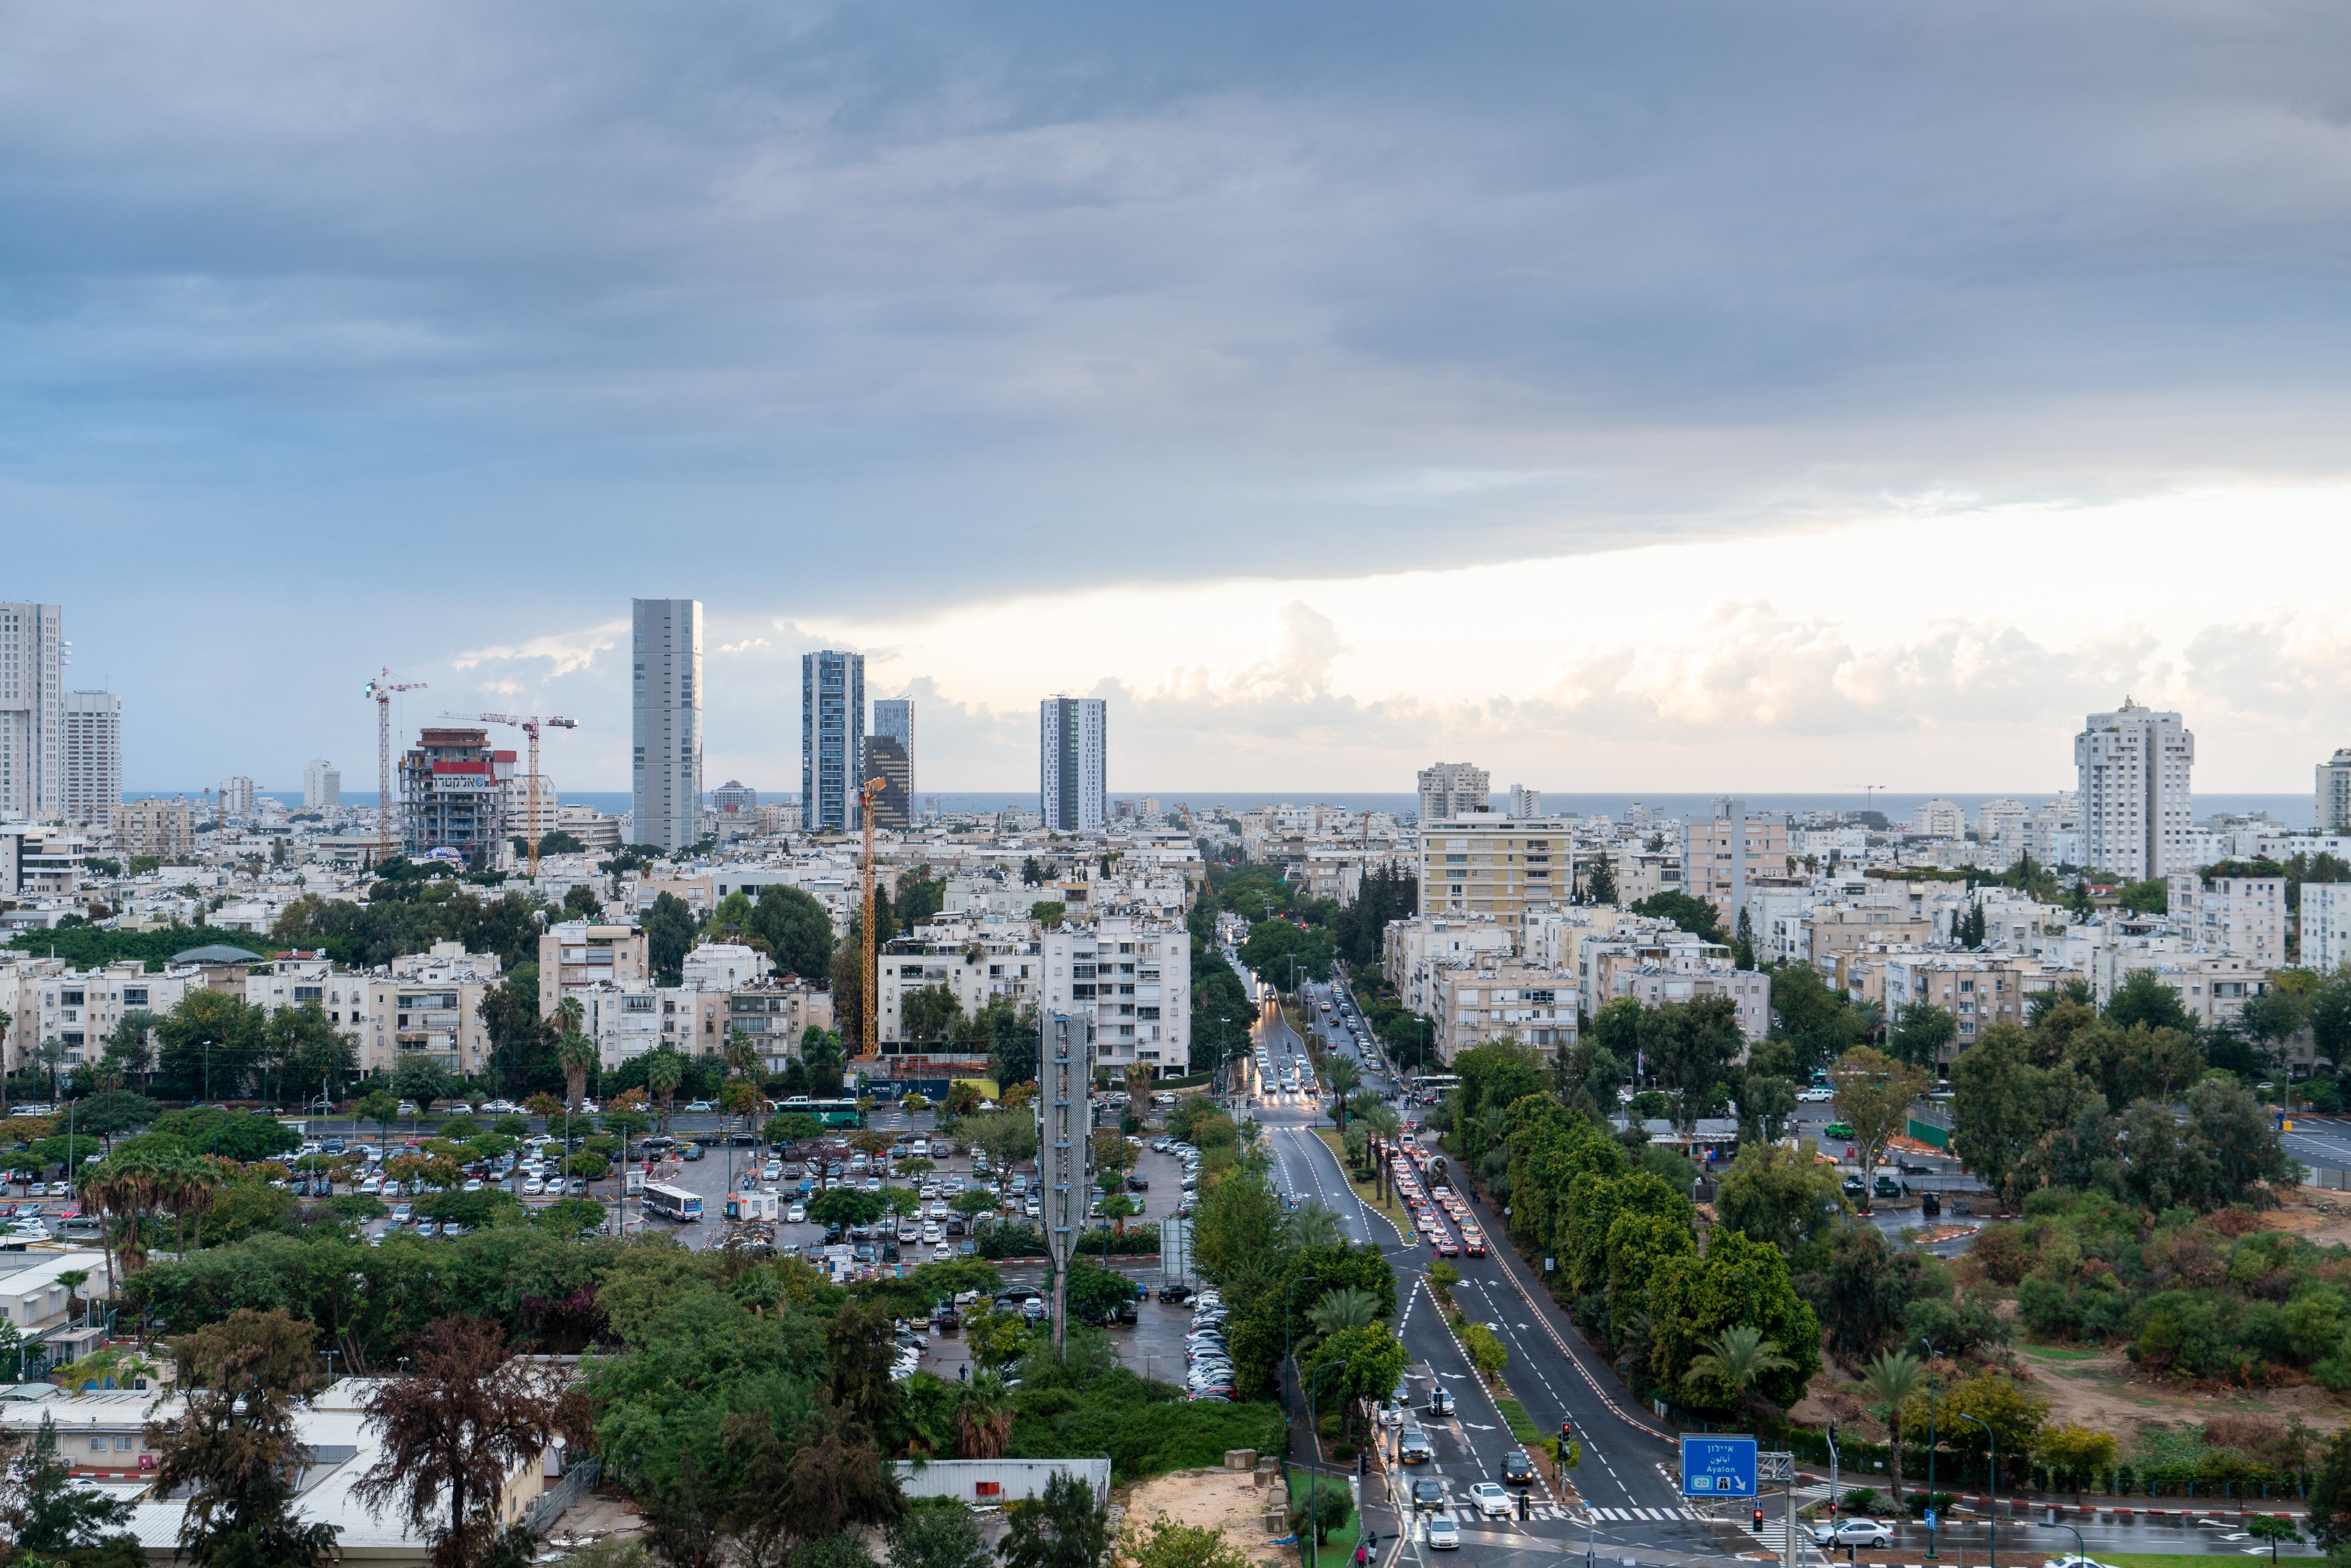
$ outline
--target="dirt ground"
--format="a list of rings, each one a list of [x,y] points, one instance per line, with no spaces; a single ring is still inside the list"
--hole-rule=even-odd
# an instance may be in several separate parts
[[[2265,1212],[2260,1217],[2264,1228],[2290,1231],[2316,1245],[2351,1245],[2351,1195],[2314,1188],[2286,1188],[2281,1207]]]
[[[1295,1554],[1268,1544],[1272,1537],[1263,1527],[1265,1509],[1275,1492],[1254,1487],[1249,1471],[1216,1469],[1172,1472],[1135,1486],[1125,1500],[1125,1517],[1131,1526],[1141,1527],[1163,1512],[1179,1523],[1222,1528],[1229,1541],[1252,1561],[1270,1564],[1292,1561]]]

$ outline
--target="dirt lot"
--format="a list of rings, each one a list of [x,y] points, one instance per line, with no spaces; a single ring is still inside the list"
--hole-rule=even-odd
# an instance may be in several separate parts
[[[1207,1469],[1169,1473],[1144,1482],[1134,1489],[1125,1502],[1125,1516],[1131,1527],[1144,1525],[1161,1512],[1184,1524],[1221,1528],[1229,1541],[1253,1561],[1270,1564],[1292,1562],[1295,1554],[1268,1544],[1271,1537],[1263,1527],[1264,1508],[1275,1493],[1254,1487],[1249,1471]]]
[[[2260,1217],[2265,1228],[2290,1231],[2316,1245],[2351,1245],[2351,1196],[2315,1188],[2290,1188],[2283,1196],[2282,1207],[2265,1212]]]

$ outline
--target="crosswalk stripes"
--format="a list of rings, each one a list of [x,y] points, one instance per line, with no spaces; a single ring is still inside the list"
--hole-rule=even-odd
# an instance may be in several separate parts
[[[1705,1522],[1708,1517],[1689,1508],[1652,1509],[1628,1505],[1621,1508],[1594,1506],[1590,1511],[1593,1517],[1604,1522],[1665,1522],[1677,1521]]]

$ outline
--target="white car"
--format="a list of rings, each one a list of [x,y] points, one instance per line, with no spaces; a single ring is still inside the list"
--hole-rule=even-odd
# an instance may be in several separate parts
[[[1513,1511],[1512,1499],[1503,1487],[1494,1481],[1482,1481],[1473,1484],[1469,1490],[1471,1499],[1481,1514],[1488,1517],[1508,1518]]]
[[[1832,1103],[1835,1092],[1833,1088],[1823,1085],[1813,1085],[1800,1091],[1797,1097],[1801,1103]]]
[[[1437,1514],[1426,1521],[1427,1544],[1431,1550],[1457,1550],[1461,1543],[1458,1522],[1447,1514]]]
[[[522,1191],[525,1196],[536,1196],[544,1194],[547,1186],[542,1176],[532,1175],[526,1178],[522,1186]]]
[[[793,1203],[786,1212],[786,1222],[792,1224],[805,1223],[807,1219],[807,1209],[804,1204]]]
[[[1834,1523],[1816,1526],[1813,1532],[1816,1545],[1876,1549],[1890,1547],[1894,1542],[1894,1532],[1889,1526],[1867,1518],[1850,1518]]]

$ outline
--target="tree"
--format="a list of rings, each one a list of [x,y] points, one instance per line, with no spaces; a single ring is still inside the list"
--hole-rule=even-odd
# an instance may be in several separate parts
[[[1220,1528],[1179,1523],[1162,1512],[1148,1525],[1138,1528],[1130,1524],[1120,1555],[1137,1568],[1249,1568],[1250,1559],[1227,1537]],[[893,1568],[925,1568],[919,1564],[900,1565],[893,1562]],[[952,1568],[967,1568],[963,1563]]]
[[[437,1058],[423,1050],[399,1051],[392,1077],[393,1092],[427,1109],[436,1101],[455,1097],[462,1088],[462,1081]]]
[[[1808,1153],[1769,1142],[1746,1143],[1719,1179],[1715,1209],[1721,1222],[1756,1240],[1771,1243],[1791,1257],[1821,1236],[1843,1211],[1844,1202],[1835,1174],[1813,1160]]]
[[[338,1528],[328,1523],[305,1524],[298,1517],[297,1481],[310,1456],[296,1434],[291,1403],[284,1392],[261,1383],[240,1387],[201,1387],[188,1393],[174,1420],[149,1423],[145,1439],[158,1458],[149,1497],[158,1500],[184,1495],[185,1511],[178,1538],[181,1555],[204,1568],[317,1568],[333,1560]]]
[[[646,1085],[661,1102],[663,1125],[666,1125],[671,1113],[676,1090],[685,1077],[686,1063],[683,1056],[666,1044],[643,1057]]]
[[[1763,1366],[1751,1382],[1750,1388],[1783,1408],[1794,1402],[1819,1364],[1820,1329],[1813,1311],[1793,1291],[1785,1260],[1776,1249],[1735,1231],[1717,1229],[1702,1255],[1684,1250],[1657,1260],[1646,1291],[1652,1371],[1662,1385],[1681,1386],[1701,1406],[1724,1408],[1743,1396],[1717,1375],[1692,1373],[1698,1356],[1715,1352],[1718,1336],[1726,1329],[1742,1325],[1755,1328],[1789,1359],[1786,1367]]]
[[[1353,1287],[1327,1291],[1305,1314],[1320,1333],[1330,1334],[1342,1330],[1365,1328],[1378,1322],[1381,1315],[1381,1302],[1372,1292]]]
[[[1362,1084],[1362,1075],[1356,1065],[1351,1059],[1333,1053],[1325,1060],[1323,1072],[1333,1092],[1332,1113],[1341,1129],[1344,1129],[1348,1098]]]
[[[1892,1137],[1907,1129],[1909,1105],[1927,1090],[1926,1073],[1870,1047],[1856,1047],[1841,1058],[1830,1074],[1835,1088],[1834,1104],[1840,1118],[1853,1127],[1864,1185],[1863,1209],[1869,1208],[1869,1179],[1883,1156]]]
[[[1904,1350],[1883,1353],[1865,1367],[1862,1383],[1869,1404],[1887,1425],[1889,1432],[1888,1454],[1891,1487],[1896,1512],[1901,1512],[1903,1463],[1902,1413],[1918,1389],[1926,1372],[1925,1364]]]
[[[2095,1478],[2113,1469],[2120,1458],[2119,1445],[2113,1434],[2071,1424],[2044,1428],[2034,1447],[2033,1458],[2053,1474],[2070,1480],[2078,1503],[2083,1477]]]
[[[261,1052],[266,1019],[263,1010],[223,991],[204,987],[190,990],[179,1005],[155,1024],[164,1094],[180,1100],[210,1099],[243,1092],[247,1074]]]
[[[648,962],[658,985],[674,987],[681,983],[683,960],[694,943],[698,925],[688,904],[673,894],[659,894],[643,922],[647,939]]]
[[[46,1554],[83,1553],[111,1547],[110,1557],[135,1563],[146,1561],[134,1538],[120,1531],[136,1512],[132,1503],[74,1483],[70,1466],[60,1452],[55,1423],[45,1412],[0,1514],[7,1527],[16,1552],[8,1561],[27,1565],[48,1559]]]
[[[799,889],[774,883],[762,889],[749,918],[750,930],[767,940],[778,973],[816,980],[828,975],[834,950],[834,935],[829,915],[818,899]]]
[[[1311,1471],[1304,1500],[1290,1510],[1290,1520],[1293,1531],[1301,1532],[1311,1529],[1317,1546],[1327,1543],[1331,1535],[1344,1525],[1353,1511],[1349,1491],[1335,1480],[1322,1481]]]
[[[1950,1012],[1931,1003],[1922,1001],[1910,1003],[1898,1012],[1889,1040],[1892,1054],[1901,1061],[1932,1072],[1943,1053],[1958,1038],[1958,1020]]]
[[[1613,864],[1604,858],[1594,863],[1586,883],[1586,901],[1594,904],[1612,905],[1616,902],[1617,891]]]
[[[901,1030],[906,1042],[929,1046],[941,1040],[961,1013],[961,1006],[954,992],[944,984],[921,988],[904,996],[901,1002]]]
[[[1086,1483],[1067,1473],[1057,1473],[1050,1479],[1041,1496],[1016,1503],[1009,1511],[1008,1530],[998,1552],[1005,1568],[1097,1568],[1109,1551],[1107,1508]],[[1338,1493],[1343,1502],[1345,1493],[1343,1488]]]
[[[1715,995],[1646,1010],[1639,1028],[1642,1047],[1662,1081],[1678,1092],[1680,1120],[1686,1129],[1704,1112],[1732,1063],[1745,1048],[1735,1003],[1729,997]]]
[[[557,1060],[566,1081],[565,1104],[568,1114],[577,1114],[584,1099],[589,1074],[599,1064],[600,1053],[596,1043],[575,1027],[566,1027],[559,1038],[557,1048]],[[577,1006],[575,998],[566,998],[566,1005]]]
[[[2105,1010],[2106,1019],[2126,1028],[2137,1022],[2153,1028],[2171,1028],[2193,1034],[2196,1027],[2178,993],[2161,982],[2151,970],[2135,970],[2113,993]]]
[[[889,1534],[888,1568],[991,1568],[992,1558],[980,1534],[975,1518],[967,1507],[910,1509]],[[1189,1568],[1190,1565],[1149,1563],[1140,1568]],[[1212,1568],[1242,1568],[1246,1565],[1218,1563]]]
[[[1711,903],[1679,892],[1662,892],[1633,904],[1633,913],[1669,921],[1680,929],[1711,943],[1728,943],[1720,925],[1719,914]]]
[[[2255,1539],[2270,1542],[2273,1563],[2277,1561],[2277,1547],[2280,1542],[2298,1543],[2301,1538],[2297,1522],[2289,1516],[2262,1513],[2250,1516],[2245,1521],[2247,1532]],[[2106,1443],[2113,1444],[2112,1437],[2106,1437]]]
[[[1751,1388],[1763,1376],[1793,1369],[1797,1363],[1781,1353],[1780,1345],[1765,1337],[1761,1330],[1749,1324],[1740,1324],[1720,1331],[1689,1364],[1684,1378],[1713,1378],[1729,1385],[1740,1403],[1743,1419],[1751,1427]]]
[[[409,1527],[425,1536],[435,1568],[466,1568],[484,1558],[504,1530],[499,1503],[507,1478],[539,1458],[570,1420],[563,1372],[550,1364],[525,1362],[509,1355],[502,1331],[484,1320],[451,1316],[433,1322],[415,1344],[413,1374],[378,1383],[363,1406],[380,1431],[381,1456],[354,1490],[372,1510],[394,1503]]]

